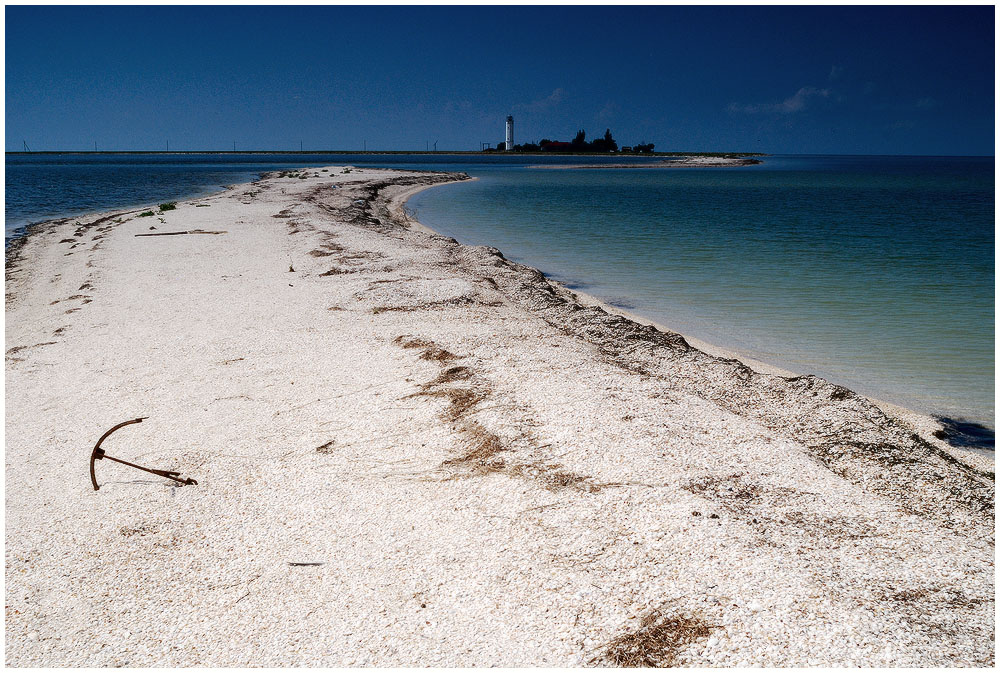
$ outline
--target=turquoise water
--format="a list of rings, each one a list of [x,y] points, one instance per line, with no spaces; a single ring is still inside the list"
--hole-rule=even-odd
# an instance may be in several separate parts
[[[994,176],[993,158],[834,157],[770,157],[761,166],[727,169],[548,170],[529,168],[478,171],[480,180],[424,191],[409,202],[421,222],[464,243],[489,244],[571,286],[706,341],[800,373],[813,373],[868,395],[929,413],[994,426]]]
[[[929,413],[994,426],[994,174],[992,158],[890,157],[768,157],[761,166],[727,169],[547,170],[527,166],[539,163],[581,163],[575,157],[307,155],[205,155],[9,155],[6,160],[5,239],[18,236],[29,222],[99,210],[157,203],[220,189],[222,185],[252,180],[263,171],[302,166],[341,164],[466,171],[480,180],[435,188],[416,195],[409,204],[424,223],[465,243],[487,244],[578,289],[709,342],[800,373],[813,373],[866,394]]]

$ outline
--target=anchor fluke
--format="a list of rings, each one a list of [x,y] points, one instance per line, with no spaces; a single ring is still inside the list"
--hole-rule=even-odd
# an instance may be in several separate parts
[[[142,417],[117,424],[102,435],[93,448],[90,459],[90,476],[95,491],[101,489],[96,480],[95,469],[95,461],[105,459],[173,480],[181,485],[197,485],[197,481],[191,478],[180,478],[180,473],[175,471],[159,470],[142,466],[117,458],[108,455],[101,447],[102,442],[109,436],[120,428],[132,424],[140,423],[148,417]]]

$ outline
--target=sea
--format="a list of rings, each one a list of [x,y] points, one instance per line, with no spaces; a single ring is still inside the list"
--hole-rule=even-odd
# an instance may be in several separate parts
[[[224,154],[11,154],[5,161],[5,241],[20,237],[29,223],[113,208],[147,205],[210,193],[276,169],[339,164],[468,172],[478,180],[437,187],[417,194],[407,205],[424,224],[463,243],[498,247],[509,258],[535,267],[571,288],[733,352],[802,374],[815,374],[866,395],[940,417],[975,444],[992,448],[995,425],[994,299],[995,193],[993,157],[833,156],[781,155],[763,157],[761,165],[725,168],[558,168],[569,164],[648,163],[651,158],[483,155]]]

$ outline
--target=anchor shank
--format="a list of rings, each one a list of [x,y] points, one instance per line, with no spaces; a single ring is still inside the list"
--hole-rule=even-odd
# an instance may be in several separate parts
[[[187,484],[188,482],[177,477],[179,473],[170,471],[159,470],[145,467],[120,459],[105,454],[103,458],[160,476],[168,478],[183,484]]]

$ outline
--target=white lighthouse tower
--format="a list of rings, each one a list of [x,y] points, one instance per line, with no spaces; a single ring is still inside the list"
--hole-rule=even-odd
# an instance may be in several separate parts
[[[506,119],[506,127],[505,150],[510,152],[513,148],[514,143],[513,140],[513,116],[508,115]]]

